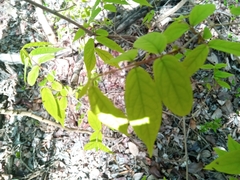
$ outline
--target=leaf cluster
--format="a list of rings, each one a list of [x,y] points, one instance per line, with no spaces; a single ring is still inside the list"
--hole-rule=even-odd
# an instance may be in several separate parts
[[[188,16],[178,18],[163,32],[152,32],[138,38],[133,44],[133,48],[127,51],[123,50],[121,46],[111,39],[107,31],[103,29],[94,29],[91,37],[87,37],[87,41],[84,47],[84,63],[87,71],[88,81],[85,85],[80,86],[73,90],[58,83],[54,78],[54,73],[49,74],[41,83],[41,94],[45,109],[58,121],[64,126],[65,116],[65,110],[67,107],[67,97],[70,91],[79,99],[84,96],[88,96],[90,107],[88,114],[88,120],[90,125],[94,131],[90,138],[90,142],[85,146],[85,150],[94,149],[99,149],[110,152],[108,148],[102,144],[102,140],[103,136],[101,130],[103,124],[128,136],[128,127],[131,126],[136,134],[145,144],[148,150],[149,156],[152,156],[154,143],[161,125],[162,112],[163,106],[167,107],[171,112],[179,116],[186,116],[191,112],[193,101],[193,93],[190,79],[192,75],[202,68],[211,49],[233,54],[240,57],[240,43],[225,41],[227,40],[213,39],[210,26],[201,31],[197,31],[195,27],[214,13],[216,7],[212,4],[196,5]],[[130,69],[126,78],[124,99],[126,112],[124,112],[114,106],[113,102],[98,88],[98,78],[107,74],[121,70],[119,63],[124,61],[128,61],[130,65],[124,68]],[[25,45],[21,51],[21,56],[27,73],[27,68],[31,67],[27,80],[31,86],[35,83],[39,74],[41,64],[50,60],[51,54],[59,50],[58,48],[50,47],[48,43],[42,42],[43,43],[29,44]],[[172,43],[179,39],[182,35],[188,31],[192,31],[198,39],[199,43],[195,48],[188,51],[185,47],[177,47],[170,52],[166,52],[167,46],[172,46]],[[204,66],[214,70],[214,79],[222,86],[229,88],[222,79],[232,75],[221,70],[224,66],[220,64],[215,66],[209,65]],[[99,56],[108,65],[116,67],[116,71],[108,72],[101,74],[93,73],[96,66],[96,56]],[[95,18],[101,10],[100,4],[100,0],[97,0],[92,8],[89,23],[94,21]],[[123,0],[104,0],[104,8],[115,12],[113,7],[114,3],[123,4],[127,2]],[[108,51],[95,47],[96,42],[110,49],[122,53],[116,58]],[[139,65],[153,62],[153,75],[151,75]],[[79,29],[75,35],[74,40],[85,37],[87,32],[83,29]],[[146,57],[139,62],[134,61],[137,55],[140,50],[146,53]],[[32,63],[32,56],[41,55],[34,66]],[[135,0],[141,5],[145,5],[149,6],[148,2],[144,0]],[[26,48],[35,47],[30,53],[27,53]],[[147,21],[151,19],[151,16],[144,19]]]

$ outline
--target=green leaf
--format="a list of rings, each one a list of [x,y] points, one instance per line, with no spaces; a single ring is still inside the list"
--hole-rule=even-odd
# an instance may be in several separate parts
[[[62,84],[56,81],[53,81],[51,85],[52,89],[56,91],[61,91],[62,89]]]
[[[106,37],[101,36],[97,36],[96,39],[98,42],[104,45],[113,50],[115,50],[119,52],[123,52],[121,53],[125,52],[123,50],[117,43],[110,39]]]
[[[90,84],[89,80],[87,83],[88,84],[85,84],[82,88],[78,90],[76,94],[76,98],[79,99],[81,98],[86,94]]]
[[[142,24],[147,23],[148,23],[153,19],[155,11],[153,10],[151,10],[151,11],[147,13],[142,22]]]
[[[112,151],[102,143],[98,142],[99,144],[98,145],[100,150],[101,150],[107,153],[112,153]]]
[[[224,68],[228,65],[224,63],[219,63],[215,65],[214,69],[219,69]]]
[[[83,36],[85,35],[85,31],[81,29],[78,29],[78,30],[75,34],[73,41],[73,42],[79,39]]]
[[[219,155],[217,156],[222,156],[226,154],[228,152],[226,151],[225,151],[219,148],[214,147],[213,150]]]
[[[117,12],[116,7],[112,4],[105,4],[104,7],[105,10],[109,10],[111,12]]]
[[[108,3],[120,4],[125,5],[130,5],[126,2],[128,1],[122,0],[103,0],[103,2]]]
[[[125,134],[126,135],[128,135],[128,132],[126,131],[128,126],[128,120],[126,118],[118,117],[115,116],[111,114],[101,113],[99,113],[98,116],[97,116],[100,121],[104,124],[111,128],[119,131]]]
[[[162,58],[155,61],[153,67],[154,77],[157,87],[160,96],[164,104],[174,113],[180,116],[184,116],[190,113],[192,106],[193,101],[193,97],[191,85],[188,73],[186,73],[186,68],[175,57],[170,55],[167,55],[162,57]]]
[[[98,151],[98,142],[94,141],[92,141],[88,142],[84,147],[85,152],[87,150],[97,149]]]
[[[231,89],[230,85],[227,83],[217,78],[215,78],[216,82],[222,87],[229,89]]]
[[[22,49],[26,49],[27,48],[39,46],[39,47],[42,46],[51,45],[51,43],[47,42],[34,42],[26,44],[22,47]]]
[[[135,2],[141,5],[142,6],[147,6],[152,7],[151,4],[149,4],[147,0],[132,0]]]
[[[227,78],[233,76],[233,74],[229,73],[219,70],[214,70],[214,77],[221,78]]]
[[[163,34],[156,32],[152,32],[140,37],[134,42],[133,46],[136,48],[138,48],[146,51],[150,53],[160,54],[166,47],[167,43],[167,39],[166,38]]]
[[[38,87],[39,85],[41,87],[46,85],[47,81],[47,79],[45,77],[43,80],[38,83]]]
[[[59,101],[59,107],[60,109],[65,111],[67,107],[68,103],[67,97],[65,96],[61,97],[61,99]]]
[[[41,94],[42,100],[44,107],[50,115],[54,117],[57,121],[61,120],[61,119],[58,114],[59,111],[57,103],[54,96],[53,95],[50,89],[46,87],[45,87],[41,89]]]
[[[215,5],[211,4],[206,4],[202,5],[196,5],[192,10],[190,13],[189,17],[190,25],[194,26],[198,24],[204,20],[209,16],[214,13],[215,9]]]
[[[89,19],[89,23],[92,22],[99,13],[101,10],[102,9],[98,7],[98,8],[96,7],[100,4],[100,0],[96,0],[94,6],[92,8],[91,15]]]
[[[49,82],[53,82],[54,80],[54,74],[52,73],[48,73],[46,77]]]
[[[203,38],[206,39],[206,40],[211,38],[212,36],[211,32],[208,27],[205,27],[203,33]]]
[[[88,121],[90,125],[93,129],[95,131],[100,131],[102,127],[101,123],[97,117],[93,112],[89,110],[88,113]]]
[[[201,66],[201,69],[209,70],[210,69],[214,69],[216,67],[214,65],[210,64],[203,64],[205,65]]]
[[[32,56],[44,54],[55,53],[61,50],[63,50],[63,48],[48,47],[39,47],[31,51],[30,55]]]
[[[183,65],[186,67],[189,77],[193,75],[197,70],[202,67],[209,53],[209,49],[207,45],[203,44],[198,46],[189,53],[188,54],[183,61]]]
[[[38,64],[41,64],[49,61],[54,59],[55,57],[55,56],[51,54],[47,54],[47,55],[42,56],[38,58]]]
[[[122,123],[118,121],[114,121],[110,123],[116,122],[115,123],[119,125],[117,130],[125,134],[127,134],[127,132],[128,124],[124,124],[124,118],[126,118],[124,114],[120,109],[116,108],[110,100],[105,96],[102,93],[97,87],[91,86],[88,91],[88,96],[90,103],[91,109],[94,114],[97,115],[100,113],[106,114],[110,114],[116,117],[117,118],[122,118],[123,123]],[[99,120],[101,120],[100,118]],[[107,123],[106,125],[108,125]],[[98,117],[99,119],[99,116]]]
[[[27,80],[29,85],[32,86],[34,85],[39,75],[39,66],[34,66],[28,74]]]
[[[84,48],[84,61],[88,74],[90,74],[92,70],[95,66],[96,62],[96,58],[94,52],[94,41],[91,37],[86,44]]]
[[[67,96],[68,94],[68,92],[65,86],[64,88],[62,88],[60,92],[61,96]]]
[[[176,21],[177,22],[173,22],[171,25],[170,24],[167,28],[163,33],[167,39],[167,43],[170,43],[176,40],[181,37],[184,33],[190,29],[189,25],[185,22],[181,21],[180,22]]]
[[[230,10],[231,14],[236,15],[236,16],[240,15],[240,7],[239,6],[237,7],[232,7]]]
[[[126,81],[125,94],[125,101],[127,113],[128,118],[133,126],[134,130],[137,135],[145,144],[147,146],[149,155],[152,156],[154,142],[155,142],[161,123],[162,110],[162,106],[160,98],[157,91],[156,86],[154,82],[148,73],[142,68],[138,67],[133,69],[128,73]],[[137,123],[134,122],[137,121]]]
[[[104,50],[97,48],[95,48],[96,53],[99,55],[99,56],[105,63],[111,59],[114,58],[113,55],[112,55],[108,52]]]
[[[209,45],[210,48],[228,53],[230,53],[237,56],[240,56],[240,43],[234,42],[224,41],[226,40],[214,39],[216,40],[211,40],[208,45]]]
[[[108,36],[109,34],[106,30],[102,29],[97,29],[96,32],[97,35],[102,36]]]
[[[228,150],[231,151],[240,150],[240,144],[233,139],[229,134],[228,136],[228,143],[227,141],[228,146]]]
[[[138,54],[138,50],[134,49],[132,49],[128,51],[123,53],[117,57],[116,58],[112,58],[111,60],[105,62],[108,64],[113,65],[119,67],[118,64],[119,62],[126,61],[133,61],[137,55]]]
[[[204,167],[204,169],[209,170],[214,170],[225,173],[230,174],[240,174],[240,150],[234,150],[236,151],[231,151],[226,153],[226,154],[219,157],[208,165]]]
[[[97,142],[102,141],[102,135],[101,131],[96,131],[92,133],[90,137],[90,141],[96,141]]]

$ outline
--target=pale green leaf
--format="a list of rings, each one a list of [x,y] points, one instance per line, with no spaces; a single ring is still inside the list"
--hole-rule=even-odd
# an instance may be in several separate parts
[[[206,39],[210,39],[212,36],[211,32],[208,27],[205,27],[203,33],[203,38]]]
[[[209,49],[207,45],[203,44],[198,46],[189,53],[188,54],[183,61],[183,65],[186,67],[189,77],[193,75],[197,70],[202,67],[209,53]]]
[[[100,131],[102,127],[101,123],[98,118],[93,112],[89,110],[88,113],[88,121],[90,125],[93,129],[95,131]]]
[[[46,77],[49,82],[53,82],[54,80],[54,75],[52,73],[48,73]]]
[[[68,103],[63,100],[65,99],[67,97],[64,97],[64,99],[63,98],[61,102],[61,99],[56,98],[56,100],[55,98],[57,106],[57,110],[56,114],[57,113],[56,117],[52,116],[62,125],[63,128],[64,126],[66,114],[65,111],[66,107],[65,109],[64,106],[67,105],[63,103]]]
[[[56,81],[53,81],[51,85],[52,89],[57,91],[61,91],[62,89],[62,84]]]
[[[67,96],[68,95],[68,91],[67,91],[66,87],[65,87],[61,89],[60,94],[63,96]]]
[[[103,2],[108,3],[120,4],[124,5],[128,5],[127,1],[123,0],[103,0]]]
[[[236,42],[231,42],[223,40],[217,39],[213,40],[211,40],[208,45],[209,45],[209,47],[214,49],[217,50],[222,51],[224,52],[233,54],[237,56],[240,56],[240,43]]]
[[[33,47],[40,46],[38,47],[42,46],[51,45],[51,43],[47,42],[32,42],[27,44],[26,44],[21,48],[23,49]]]
[[[89,23],[92,22],[99,13],[101,10],[101,8],[97,7],[100,3],[100,0],[96,0],[94,6],[92,8],[91,15],[89,19]]]
[[[228,140],[227,144],[228,146],[228,150],[231,151],[240,150],[240,144],[233,139],[229,134],[228,136]]]
[[[32,56],[46,54],[52,54],[57,52],[64,49],[62,48],[48,47],[39,47],[31,51],[30,55]]]
[[[123,122],[125,117],[125,116],[123,112],[119,109],[115,107],[111,101],[105,96],[102,93],[97,87],[91,86],[88,91],[88,96],[90,103],[91,109],[94,114],[98,115],[99,113],[110,114],[116,117],[117,118],[122,118]],[[114,123],[116,123],[121,124],[118,130],[119,131],[125,134],[126,134],[127,130],[128,124],[126,124],[122,123],[118,121]]]
[[[114,58],[113,55],[112,55],[107,51],[97,48],[95,48],[96,53],[99,55],[99,56],[105,63],[111,59]]]
[[[119,131],[127,135],[128,135],[127,130],[128,124],[128,120],[126,118],[118,117],[113,116],[115,115],[103,113],[99,113],[98,116],[97,116],[100,121],[104,124],[111,128]]]
[[[152,32],[140,37],[134,42],[133,46],[136,48],[144,50],[150,53],[160,54],[166,47],[167,43],[167,39],[163,34],[156,32]]]
[[[32,86],[34,85],[39,75],[39,66],[34,66],[28,74],[27,80],[29,85]]]
[[[161,101],[157,91],[156,86],[154,82],[148,73],[144,69],[140,68],[135,68],[130,71],[127,76],[126,82],[125,93],[125,101],[127,114],[128,118],[133,126],[134,130],[137,135],[145,144],[147,146],[149,155],[152,156],[154,142],[155,142],[161,123],[162,107]],[[137,123],[133,122],[137,121]]]
[[[171,25],[170,24],[167,28],[163,33],[167,39],[167,43],[170,43],[176,40],[181,37],[184,33],[190,29],[189,25],[185,22],[183,21],[177,22],[179,21],[177,21],[173,22]]]
[[[154,62],[153,70],[154,74],[154,78],[156,83],[159,94],[164,104],[174,113],[180,116],[184,116],[190,113],[192,107],[193,99],[193,95],[190,81],[188,73],[186,72],[186,68],[175,57],[170,55],[166,55],[159,59]]]
[[[98,145],[99,149],[107,153],[112,153],[112,151],[102,143],[98,142],[99,144]]]
[[[218,171],[223,173],[232,174],[240,174],[240,150],[234,150],[236,151],[231,151],[226,153],[226,154],[219,157],[212,162],[208,165],[204,167],[204,169],[209,170],[213,170]]]
[[[46,85],[47,81],[47,79],[45,77],[43,80],[38,83],[38,87],[39,85],[41,87]]]
[[[81,29],[78,29],[78,30],[75,34],[73,41],[73,42],[79,39],[83,36],[85,35],[85,31]]]
[[[54,59],[56,57],[52,54],[48,54],[43,56],[42,56],[38,58],[38,64],[41,64],[49,61]]]
[[[96,32],[97,35],[102,36],[108,36],[109,34],[106,30],[102,29],[97,29]]]
[[[96,141],[97,142],[102,141],[102,135],[101,131],[96,131],[92,133],[90,137],[90,141]]]
[[[132,49],[128,51],[123,53],[117,57],[116,58],[112,58],[111,60],[105,62],[111,65],[116,65],[114,66],[118,65],[119,62],[126,61],[133,61],[137,55],[138,54],[138,50],[134,49]]]
[[[132,0],[135,2],[141,5],[142,6],[147,6],[152,7],[150,3],[149,5],[149,2],[146,0]]]
[[[123,50],[117,43],[110,39],[106,37],[102,36],[97,36],[96,39],[98,42],[104,45],[113,50],[115,50],[119,52],[123,52],[121,53],[125,52]]]
[[[92,141],[88,142],[84,147],[85,152],[87,150],[98,149],[98,142],[94,141]]]
[[[88,74],[90,74],[92,70],[95,66],[96,62],[96,58],[94,52],[94,41],[91,37],[86,44],[84,48],[84,61],[86,68],[88,72]]]
[[[87,84],[86,84],[76,92],[76,98],[78,99],[82,98],[86,93],[87,95],[87,91],[89,87],[90,83],[88,80]]]
[[[41,89],[41,94],[42,100],[44,107],[51,116],[53,116],[58,122],[60,119],[60,118],[58,114],[59,111],[58,106],[56,102],[55,98],[52,93],[50,89],[46,87],[45,87]]]
[[[236,16],[240,15],[240,6],[236,7],[232,7],[230,10],[231,14],[236,15]]]
[[[60,98],[59,103],[59,108],[62,110],[66,110],[68,103],[67,97],[65,96],[64,96]]]
[[[112,4],[105,4],[104,7],[105,10],[109,10],[111,12],[117,12],[116,7]]]
[[[216,9],[215,5],[211,4],[205,4],[203,5],[196,5],[192,10],[190,13],[189,17],[190,25],[194,26],[198,24],[204,20],[209,16],[214,13],[215,9]]]

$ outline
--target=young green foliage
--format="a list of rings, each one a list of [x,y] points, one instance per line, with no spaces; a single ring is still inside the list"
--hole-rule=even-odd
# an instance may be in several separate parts
[[[156,85],[158,91],[162,101],[172,112],[180,116],[184,116],[190,113],[192,107],[193,99],[192,90],[190,81],[188,73],[186,73],[186,70],[182,63],[179,62],[178,59],[173,56],[169,55],[166,55],[162,57],[162,58],[155,61],[153,66],[154,78]]]
[[[240,156],[240,144],[233,140],[229,134],[228,139],[228,153],[227,151],[223,152],[222,150],[218,150],[215,152],[217,152],[219,157],[212,162],[203,169],[212,170],[217,170],[217,171],[229,174],[240,174],[240,160],[239,162]]]
[[[131,125],[133,126],[135,132],[138,136],[145,144],[147,146],[149,155],[152,156],[153,148],[154,143],[161,124],[162,107],[160,98],[157,91],[156,86],[154,82],[148,73],[142,68],[138,67],[133,69],[128,73],[126,81],[125,100],[127,115]],[[138,124],[133,122],[138,121]]]

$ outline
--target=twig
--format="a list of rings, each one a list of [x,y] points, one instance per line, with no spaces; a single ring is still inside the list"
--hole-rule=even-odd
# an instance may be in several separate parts
[[[187,146],[187,142],[186,127],[186,121],[185,123],[186,118],[184,115],[183,120],[183,126],[184,138],[184,142],[185,154],[186,168],[186,180],[188,180],[188,155]]]
[[[21,110],[10,110],[0,109],[0,114],[10,115],[19,116],[17,115],[30,117],[39,121],[47,124],[50,125],[63,129],[67,131],[74,132],[89,134],[91,135],[92,133],[91,131],[76,129],[72,128],[64,127],[57,123],[50,120],[44,118],[40,116],[38,116],[30,112]]]

